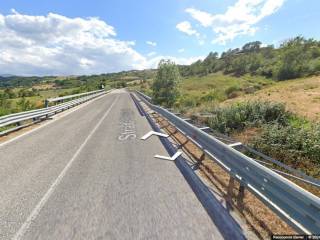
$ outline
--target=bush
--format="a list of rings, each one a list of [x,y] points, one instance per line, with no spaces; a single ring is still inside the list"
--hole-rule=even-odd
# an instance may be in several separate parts
[[[261,136],[258,137],[253,140],[253,146],[260,151],[292,166],[303,170],[315,177],[320,177],[320,124],[290,124],[284,127],[284,126],[278,124],[270,125],[264,125]]]
[[[186,108],[195,107],[199,105],[199,99],[200,98],[191,96],[185,95],[184,96],[180,96],[178,100],[175,102],[174,106],[177,108],[183,108],[188,107]]]
[[[320,59],[317,59],[313,62],[312,63],[310,67],[312,69],[312,73],[315,74],[316,74],[320,73]]]
[[[228,87],[225,91],[225,94],[228,96],[234,92],[237,92],[241,90],[239,86],[235,85],[233,86]]]
[[[214,129],[220,132],[229,134],[233,131],[239,131],[243,130],[246,126],[260,126],[263,124],[272,122],[284,126],[289,123],[289,118],[291,114],[285,110],[285,106],[280,103],[262,102],[256,101],[254,102],[248,102],[240,103],[227,107],[223,108],[219,108],[213,111],[214,117],[209,119],[209,126]]]
[[[225,99],[225,95],[220,92],[216,90],[211,90],[200,98],[200,101],[203,102],[220,101],[226,100]]]

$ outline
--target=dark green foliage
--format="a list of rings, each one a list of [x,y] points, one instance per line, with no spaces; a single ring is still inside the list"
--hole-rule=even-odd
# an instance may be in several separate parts
[[[218,131],[225,134],[233,133],[236,131],[241,131],[248,127],[259,127],[260,130],[254,139],[249,140],[249,144],[259,151],[295,168],[302,170],[311,176],[320,178],[320,124],[307,121],[298,117],[291,113],[286,111],[283,104],[267,102],[243,102],[245,103],[236,104],[228,107],[216,109],[213,113],[215,116],[209,119],[209,126]]]
[[[3,93],[1,97],[3,98],[10,99],[16,98],[16,94],[14,92],[11,88],[6,88]]]
[[[178,89],[178,83],[180,79],[179,69],[178,68],[175,64],[175,63],[169,60],[161,60],[159,64],[158,71],[155,80],[153,81],[152,88],[153,93],[152,95],[154,102],[158,104],[162,104],[168,107],[172,106],[175,102],[179,94]]]
[[[290,165],[304,170],[311,175],[316,177],[320,177],[320,124],[292,124],[285,126],[275,124],[273,125],[265,125],[263,128],[262,134],[253,141],[253,146],[263,152],[285,162]]]
[[[19,98],[26,97],[39,96],[39,91],[33,88],[31,90],[25,89],[20,89],[18,92],[17,97],[21,97]]]
[[[239,131],[243,130],[246,126],[260,126],[263,124],[273,122],[283,126],[287,125],[290,114],[285,110],[285,106],[279,103],[261,102],[256,101],[254,102],[245,102],[232,105],[228,107],[223,108],[219,108],[213,111],[214,117],[209,119],[209,126],[214,129],[220,132],[229,134],[233,131]]]
[[[42,77],[26,77],[12,76],[6,77],[0,76],[0,88],[15,87],[23,86],[27,87],[31,87],[31,86],[39,83],[44,81],[44,78]],[[55,77],[45,77],[46,81],[47,80],[51,78],[53,79]]]
[[[0,116],[9,114],[10,112],[11,105],[10,101],[9,101],[6,99],[0,96]]]
[[[230,49],[227,51],[222,53],[219,59],[217,54],[212,52],[202,61],[198,61],[188,66],[180,66],[180,71],[182,76],[201,76],[220,71],[222,71],[226,74],[232,74],[236,76],[240,76],[245,74],[260,75],[278,80],[283,80],[301,77],[319,73],[320,65],[319,61],[320,55],[320,42],[313,39],[306,39],[300,36],[284,42],[277,50],[272,45],[263,47],[259,41],[246,43],[242,48]]]

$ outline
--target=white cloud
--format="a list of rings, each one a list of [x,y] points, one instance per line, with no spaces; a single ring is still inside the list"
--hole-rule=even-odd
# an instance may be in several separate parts
[[[7,73],[21,75],[52,75],[85,74],[111,72],[123,70],[136,69],[142,69],[150,66],[145,57],[132,48],[136,43],[132,41],[123,41],[116,39],[116,32],[114,28],[98,18],[69,18],[61,15],[50,13],[45,16],[36,16],[24,15],[13,11],[11,15],[0,15],[0,73]]]
[[[134,49],[135,41],[123,41],[118,39],[114,28],[98,18],[69,18],[58,14],[50,13],[45,16],[33,16],[21,14],[15,11],[8,15],[4,15],[0,14],[0,74],[31,75],[64,75],[95,74],[135,69],[156,68],[161,59],[171,59],[178,64],[189,64],[199,59],[203,59],[203,56],[196,57],[182,58],[171,56],[163,56],[159,55],[155,52],[150,52],[144,56]],[[156,46],[155,42],[147,41],[152,43],[151,45]]]
[[[234,5],[229,7],[225,13],[221,14],[213,14],[203,11],[197,9],[191,8],[186,9],[186,12],[190,14],[192,18],[199,22],[203,27],[211,27],[217,36],[213,41],[213,43],[217,43],[224,44],[228,41],[232,40],[236,37],[240,35],[253,35],[257,30],[256,24],[266,17],[275,13],[283,5],[285,0],[238,0]]]
[[[150,52],[146,55],[149,57],[153,56],[157,54],[156,52]]]
[[[182,48],[177,51],[180,53],[185,52],[185,50],[186,49]]]
[[[206,57],[204,56],[188,57],[182,58],[184,57],[165,56],[158,56],[154,58],[153,58],[148,61],[150,68],[157,68],[158,64],[159,63],[161,59],[169,59],[173,61],[177,64],[182,65],[188,65],[197,61],[198,60],[202,60]]]
[[[152,41],[146,41],[146,45],[147,44],[154,47],[157,46],[157,43]]]
[[[196,20],[205,27],[209,27],[212,23],[213,19],[213,16],[210,14],[206,12],[191,8],[189,8],[185,10],[188,13]]]
[[[176,26],[177,29],[182,32],[188,35],[192,35],[199,36],[199,33],[194,29],[192,27],[190,23],[191,22],[185,21],[178,23]]]

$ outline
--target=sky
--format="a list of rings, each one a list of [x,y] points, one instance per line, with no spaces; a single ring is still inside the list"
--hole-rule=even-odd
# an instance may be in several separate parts
[[[320,39],[319,17],[320,7],[320,0],[163,0],[159,1],[141,0],[34,0],[0,0],[0,74],[29,75],[71,75],[96,74],[138,69],[156,68],[159,61],[164,58],[171,59],[178,64],[189,64],[199,59],[204,59],[210,51],[216,51],[220,53],[229,49],[243,46],[247,42],[259,40],[264,44],[273,44],[277,47],[281,42],[298,35],[310,38]]]

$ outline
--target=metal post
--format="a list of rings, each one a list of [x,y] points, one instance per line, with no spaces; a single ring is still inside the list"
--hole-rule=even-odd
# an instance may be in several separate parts
[[[234,178],[230,176],[229,181],[229,182],[227,190],[227,205],[229,208],[232,204],[232,199],[234,186],[235,182]]]
[[[244,185],[240,183],[240,185],[237,197],[237,205],[240,211],[242,212],[244,208],[244,204],[243,202],[245,195],[245,187]]]

